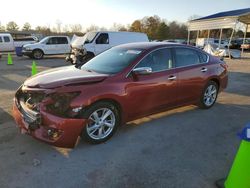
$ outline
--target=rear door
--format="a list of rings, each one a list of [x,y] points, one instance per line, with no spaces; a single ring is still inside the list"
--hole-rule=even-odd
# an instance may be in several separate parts
[[[146,75],[137,75],[135,81],[131,76],[131,82],[128,86],[128,94],[131,100],[129,101],[130,105],[136,107],[130,110],[129,115],[132,119],[135,117],[143,115],[152,113],[168,107],[174,106],[176,102],[176,98],[177,94],[176,88],[177,84],[175,71],[172,66],[172,54],[170,48],[165,48],[163,49],[159,49],[152,52],[145,57],[135,68],[149,67],[152,68],[153,73]]]
[[[4,45],[2,36],[0,36],[0,52],[3,52],[4,50]]]
[[[67,37],[57,37],[57,42],[58,40],[57,47],[57,54],[65,54],[70,52],[70,48],[69,43]]]
[[[95,43],[96,44],[95,47],[95,55],[97,55],[103,52],[104,51],[105,51],[111,47],[110,43],[109,34],[107,33],[100,33],[98,37],[96,38]]]
[[[0,51],[14,51],[14,46],[13,39],[6,35],[3,35],[0,40],[1,45],[0,47],[1,47]]]
[[[204,52],[204,54],[194,49],[185,47],[178,47],[174,48],[174,56],[176,71],[178,82],[177,92],[178,94],[178,104],[184,104],[192,102],[197,101],[199,100],[202,93],[204,87],[207,81],[209,68],[208,65],[208,57]]]

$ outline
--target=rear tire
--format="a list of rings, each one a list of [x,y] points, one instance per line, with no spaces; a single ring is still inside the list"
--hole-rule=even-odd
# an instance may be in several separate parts
[[[118,110],[114,104],[107,102],[97,102],[91,106],[84,112],[82,116],[87,119],[88,119],[88,122],[84,128],[82,132],[82,138],[86,141],[93,144],[98,144],[106,141],[111,138],[116,131],[120,123],[120,115]]]
[[[199,107],[203,109],[208,109],[212,107],[216,101],[218,94],[218,85],[217,83],[213,81],[209,81],[205,87],[202,93],[200,100]]]

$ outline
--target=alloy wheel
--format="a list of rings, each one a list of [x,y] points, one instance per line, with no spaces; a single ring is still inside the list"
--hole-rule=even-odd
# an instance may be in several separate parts
[[[88,120],[89,120],[87,125],[87,132],[88,136],[95,140],[98,140],[103,139],[110,135],[116,123],[116,120],[114,112],[111,109],[107,108],[101,108],[96,110],[89,116]]]
[[[206,90],[204,94],[203,100],[205,105],[208,106],[208,107],[213,105],[216,99],[217,95],[217,89],[215,85],[209,85]]]

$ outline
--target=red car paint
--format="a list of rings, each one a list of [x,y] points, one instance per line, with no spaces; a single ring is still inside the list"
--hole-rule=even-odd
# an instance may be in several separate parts
[[[96,102],[102,100],[106,100],[114,102],[120,109],[122,122],[123,124],[129,121],[161,111],[183,105],[195,104],[199,102],[203,89],[209,80],[213,80],[219,84],[220,91],[226,88],[228,79],[226,66],[223,62],[209,55],[209,62],[205,64],[201,64],[171,69],[146,75],[131,76],[130,72],[139,61],[146,55],[156,49],[168,47],[168,48],[183,47],[199,51],[201,50],[184,45],[157,43],[137,43],[133,44],[122,45],[121,48],[137,48],[144,49],[140,56],[122,71],[114,75],[100,74],[77,69],[73,66],[58,68],[43,72],[26,80],[21,88],[16,92],[32,93],[40,92],[45,94],[56,93],[80,92],[80,94],[73,98],[68,105],[70,109],[81,106],[87,107]],[[39,107],[41,118],[41,123],[39,127],[34,130],[27,129],[27,123],[24,121],[23,114],[18,103],[19,99],[16,95],[13,110],[13,115],[19,127],[23,132],[31,135],[35,138],[56,146],[65,147],[74,147],[76,141],[87,121],[86,119],[78,118],[61,117],[49,112],[46,108],[47,103],[53,103],[57,101],[50,101],[42,100]],[[51,137],[47,131],[51,128],[56,130],[56,134]],[[204,68],[208,68],[206,73],[200,71]],[[174,76],[178,78],[175,80],[168,80]]]

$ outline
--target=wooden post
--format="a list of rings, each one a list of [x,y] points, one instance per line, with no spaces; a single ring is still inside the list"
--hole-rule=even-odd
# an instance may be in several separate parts
[[[223,29],[221,27],[220,31],[219,44],[219,49],[221,45],[222,32]]]
[[[231,34],[229,41],[228,47],[229,55],[230,60],[231,59],[230,46],[232,39],[234,33],[235,27],[234,27]],[[235,23],[235,25],[236,25],[236,24]]]
[[[210,31],[211,30],[208,30],[207,43],[208,44],[209,43]]]
[[[188,36],[187,45],[189,45],[190,37],[190,30],[188,30]]]
[[[244,34],[244,36],[242,45],[246,44],[245,43],[246,34],[248,29],[248,25],[247,23],[246,28]],[[242,55],[244,53],[244,49],[242,47]]]

